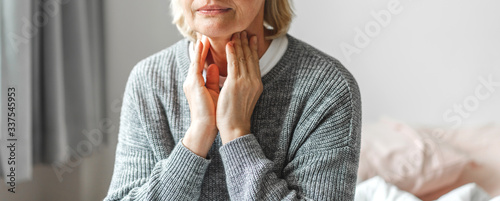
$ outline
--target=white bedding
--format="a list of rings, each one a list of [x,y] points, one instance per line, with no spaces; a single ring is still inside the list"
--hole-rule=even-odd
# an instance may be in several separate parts
[[[395,186],[385,181],[380,177],[377,176],[358,184],[356,188],[355,201],[420,201],[420,199],[410,193],[399,189]],[[440,197],[437,201],[500,201],[500,196],[492,198],[480,187],[474,183],[469,183],[458,188]]]
[[[500,124],[494,123],[456,129],[442,129],[438,127],[418,126],[412,126],[404,122],[389,118],[385,118],[378,122],[363,125],[360,162],[358,173],[358,190],[356,200],[460,200],[491,200],[500,201],[500,156]]]

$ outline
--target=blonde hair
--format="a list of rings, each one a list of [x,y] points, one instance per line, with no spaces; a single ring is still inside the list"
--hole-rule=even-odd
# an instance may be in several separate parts
[[[287,33],[290,26],[291,20],[294,15],[291,2],[288,0],[265,0],[264,11],[264,26],[269,30],[270,35],[266,36],[266,39],[270,40],[281,36]],[[184,17],[181,6],[179,0],[171,0],[170,8],[173,19],[172,23],[176,25],[181,34],[186,37],[192,41],[196,41],[196,34],[189,26]]]

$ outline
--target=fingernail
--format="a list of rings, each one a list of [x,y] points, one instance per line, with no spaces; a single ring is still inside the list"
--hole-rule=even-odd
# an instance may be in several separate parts
[[[206,43],[208,39],[207,36],[203,35],[202,34],[201,43],[202,41],[203,45],[207,45],[204,43]]]
[[[257,36],[253,36],[254,40],[253,38],[253,44],[257,44]]]

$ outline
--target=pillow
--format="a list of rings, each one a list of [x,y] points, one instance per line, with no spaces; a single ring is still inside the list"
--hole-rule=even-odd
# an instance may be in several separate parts
[[[358,181],[362,181],[377,175],[381,177],[386,181],[395,185],[400,189],[411,193],[417,196],[421,196],[452,184],[458,179],[467,165],[472,163],[472,159],[459,150],[441,141],[432,135],[424,133],[419,133],[404,123],[388,118],[383,118],[378,123],[364,125],[362,129],[362,135],[360,159],[358,174]]]

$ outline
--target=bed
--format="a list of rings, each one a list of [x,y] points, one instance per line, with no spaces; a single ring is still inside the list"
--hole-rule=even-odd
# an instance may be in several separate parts
[[[416,126],[384,116],[379,122],[363,124],[361,149],[356,196],[356,201],[373,200],[490,200],[500,201],[500,125],[492,123],[477,126],[461,127],[457,129],[426,126]]]

